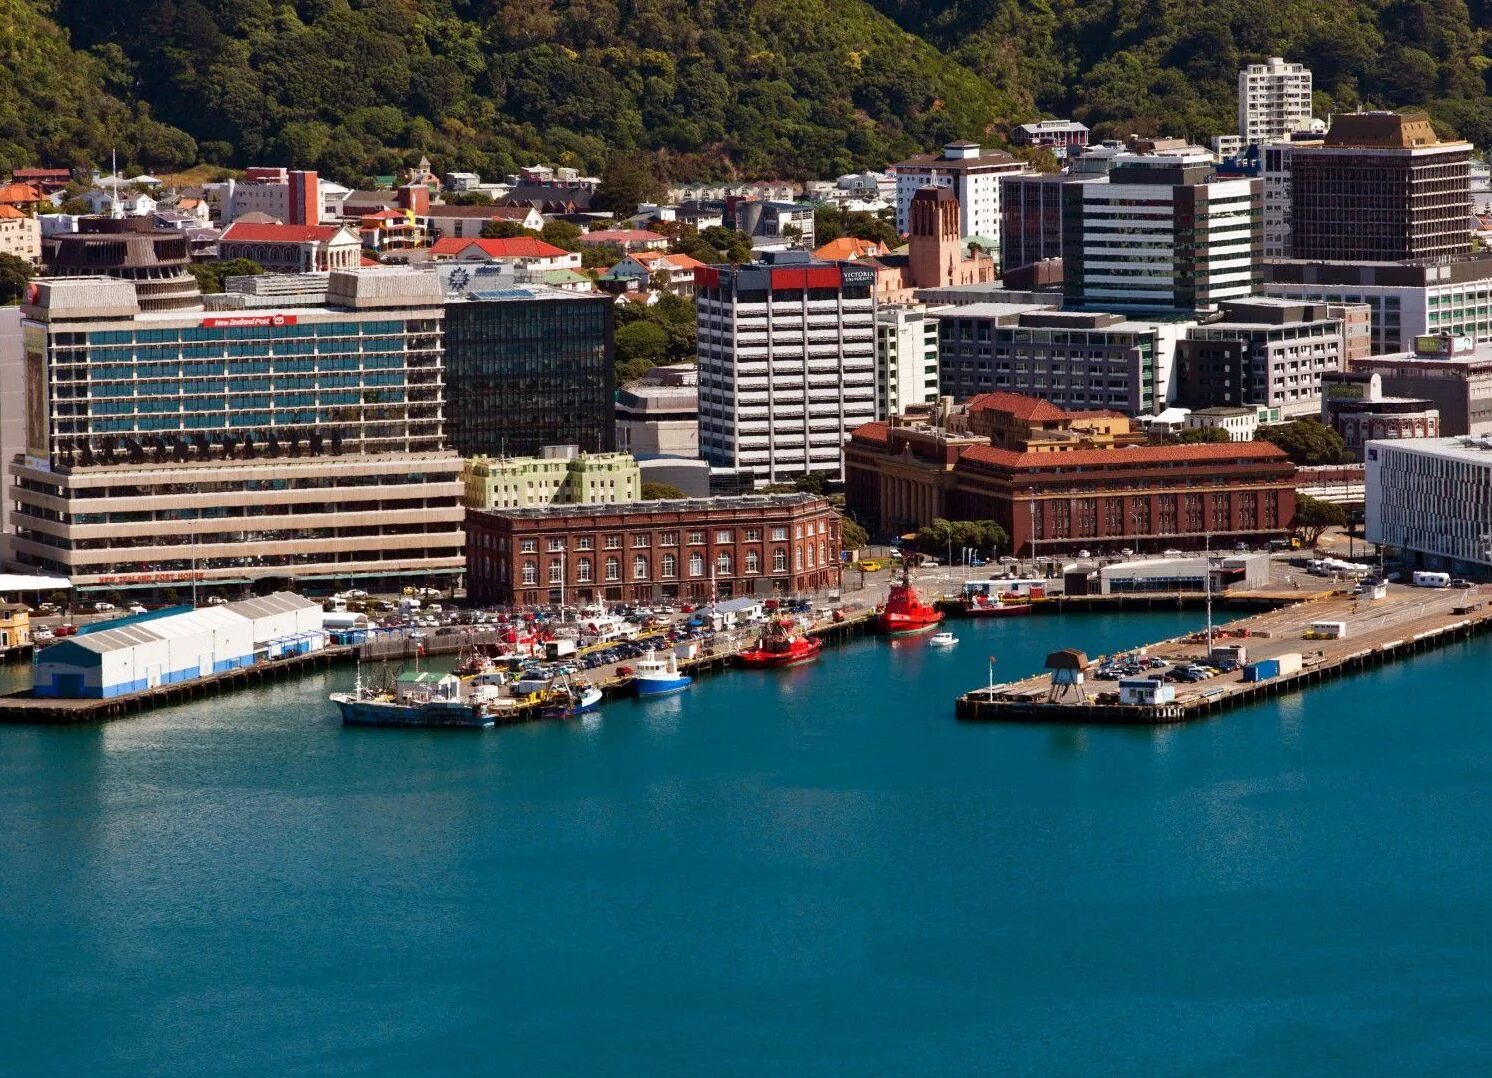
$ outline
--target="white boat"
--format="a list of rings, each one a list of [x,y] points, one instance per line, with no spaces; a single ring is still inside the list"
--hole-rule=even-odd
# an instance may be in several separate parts
[[[959,642],[957,637],[952,632],[939,632],[930,637],[928,642],[931,647],[950,647],[954,646]]]

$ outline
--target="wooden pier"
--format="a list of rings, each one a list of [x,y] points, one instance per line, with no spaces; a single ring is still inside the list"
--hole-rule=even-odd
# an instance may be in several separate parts
[[[1392,585],[1386,598],[1372,601],[1337,594],[1227,623],[1214,631],[1214,646],[1244,645],[1250,661],[1294,653],[1303,657],[1300,671],[1257,681],[1244,681],[1241,670],[1196,682],[1175,684],[1176,698],[1169,702],[1145,705],[1118,703],[1117,682],[1087,680],[1080,691],[1072,686],[1054,694],[1049,675],[1036,675],[1017,682],[973,689],[956,698],[955,713],[960,720],[981,721],[1138,725],[1161,725],[1189,721],[1294,692],[1468,638],[1492,628],[1492,587],[1472,590],[1421,589]],[[1207,660],[1205,639],[1196,633],[1132,650],[1176,666]],[[1309,639],[1312,622],[1335,621],[1346,624],[1346,634],[1339,639]]]

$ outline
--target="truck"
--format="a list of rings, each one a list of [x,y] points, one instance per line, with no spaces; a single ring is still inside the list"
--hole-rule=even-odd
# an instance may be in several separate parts
[[[1451,584],[1451,576],[1447,573],[1441,572],[1415,571],[1412,575],[1412,582],[1414,586],[1432,588],[1449,588]]]
[[[1335,620],[1331,621],[1313,621],[1304,635],[1304,639],[1322,640],[1345,639],[1347,635],[1347,622]]]
[[[577,639],[566,637],[560,637],[545,642],[545,654],[547,660],[552,661],[575,654],[577,650]]]

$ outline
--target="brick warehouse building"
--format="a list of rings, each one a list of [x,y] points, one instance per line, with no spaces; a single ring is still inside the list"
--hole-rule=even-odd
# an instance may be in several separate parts
[[[1013,551],[1030,555],[1033,536],[1042,552],[1111,545],[1153,550],[1183,541],[1196,543],[1209,533],[1218,544],[1275,537],[1286,532],[1295,510],[1294,467],[1279,448],[1264,442],[1080,449],[1055,452],[1020,452],[957,433],[913,439],[893,439],[896,428],[875,422],[857,430],[846,449],[847,507],[876,535],[912,531],[934,518],[997,521],[1010,534]]]
[[[468,592],[476,601],[514,605],[571,602],[676,599],[707,600],[713,591],[719,597],[810,592],[839,585],[840,516],[827,500],[804,493],[628,503],[620,505],[568,505],[501,511],[468,510]]]

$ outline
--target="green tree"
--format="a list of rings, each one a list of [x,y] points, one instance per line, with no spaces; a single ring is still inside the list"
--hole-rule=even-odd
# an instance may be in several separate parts
[[[1343,507],[1338,504],[1298,493],[1296,498],[1295,513],[1290,526],[1293,531],[1301,535],[1303,544],[1314,547],[1328,527],[1346,527],[1347,519]]]
[[[664,328],[649,320],[639,320],[624,325],[617,329],[614,336],[616,373],[618,383],[635,380],[648,370],[666,360],[668,339]]]
[[[1200,428],[1186,428],[1177,433],[1177,442],[1184,444],[1212,444],[1230,442],[1231,438],[1226,430],[1216,427],[1204,427]]]
[[[678,500],[688,497],[683,491],[676,487],[665,483],[650,482],[642,484],[641,491],[641,497],[643,501]]]
[[[602,173],[593,202],[596,207],[623,216],[635,213],[640,204],[660,201],[665,192],[664,186],[646,161],[630,154],[617,154],[610,159]]]
[[[841,517],[841,548],[845,550],[857,551],[866,548],[869,544],[869,536],[867,532],[860,524],[850,517]]]
[[[1261,427],[1257,437],[1281,448],[1295,464],[1305,466],[1345,463],[1351,460],[1341,436],[1331,428],[1314,419],[1300,419],[1286,423]]]
[[[0,306],[16,305],[24,295],[27,285],[35,271],[30,262],[10,254],[0,254]]]
[[[203,294],[221,293],[225,290],[227,278],[237,276],[253,276],[265,273],[264,267],[257,262],[249,259],[238,258],[215,262],[193,263],[187,268],[197,280],[199,288]]]
[[[582,234],[580,227],[572,222],[561,220],[554,220],[545,223],[540,234],[543,240],[554,246],[566,251],[575,251],[580,250],[579,238]]]
[[[480,238],[487,239],[495,239],[514,238],[524,236],[536,236],[537,234],[510,220],[495,219],[486,221],[482,225],[480,231]]]

